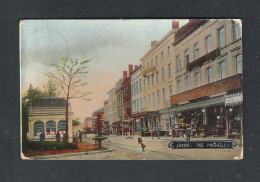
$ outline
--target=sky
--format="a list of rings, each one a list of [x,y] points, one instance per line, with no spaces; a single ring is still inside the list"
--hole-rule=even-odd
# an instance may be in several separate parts
[[[88,59],[92,60],[88,66],[88,70],[86,91],[93,92],[90,97],[92,100],[87,102],[80,100],[71,100],[72,110],[75,116],[80,118],[82,123],[86,117],[90,117],[93,111],[103,107],[103,102],[108,99],[107,92],[115,86],[116,81],[122,77],[122,72],[128,69],[128,64],[139,65],[140,59],[151,47],[151,41],[160,39],[172,29],[172,19],[150,20],[25,20],[20,25],[20,39],[21,61],[21,93],[25,92],[31,83],[35,87],[44,88],[42,87],[49,79],[43,74],[56,71],[51,65],[60,63],[62,57],[67,57],[76,58],[82,61]],[[187,21],[181,21],[180,23],[181,27]]]

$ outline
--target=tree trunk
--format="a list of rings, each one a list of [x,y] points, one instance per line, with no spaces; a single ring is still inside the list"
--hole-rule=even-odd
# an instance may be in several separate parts
[[[67,96],[66,103],[66,134],[67,138],[66,136],[66,142],[70,141],[69,140],[68,126],[68,120],[69,108],[68,110],[69,104],[69,99]]]

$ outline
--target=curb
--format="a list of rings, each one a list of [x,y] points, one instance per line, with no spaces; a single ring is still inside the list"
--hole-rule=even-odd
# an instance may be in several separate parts
[[[101,153],[113,152],[115,150],[111,148],[111,149],[106,150],[94,151],[85,152],[71,153],[54,155],[42,156],[33,157],[29,157],[29,159],[35,159],[33,160],[44,159],[54,158],[65,157],[76,156],[87,155],[91,155]]]

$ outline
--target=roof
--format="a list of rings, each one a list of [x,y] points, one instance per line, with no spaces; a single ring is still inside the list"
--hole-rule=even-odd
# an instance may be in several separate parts
[[[93,113],[97,113],[104,112],[104,107],[103,107],[99,109],[93,112]]]
[[[175,36],[175,40],[172,45],[174,46],[175,45],[180,42],[189,35],[193,32],[198,28],[207,22],[209,20],[201,19],[194,19],[190,21],[188,21],[190,22],[178,29],[178,30]]]
[[[66,100],[64,98],[56,97],[45,97],[38,99],[36,102],[32,103],[32,107],[66,107]]]

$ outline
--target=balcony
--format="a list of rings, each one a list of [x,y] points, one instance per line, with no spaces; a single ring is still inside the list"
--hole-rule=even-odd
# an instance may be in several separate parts
[[[178,103],[184,102],[201,98],[211,96],[209,95],[214,95],[229,91],[238,89],[242,88],[243,84],[242,78],[242,74],[237,74],[237,75],[221,80],[202,86],[185,92],[175,95],[171,97],[171,104],[174,105]]]

